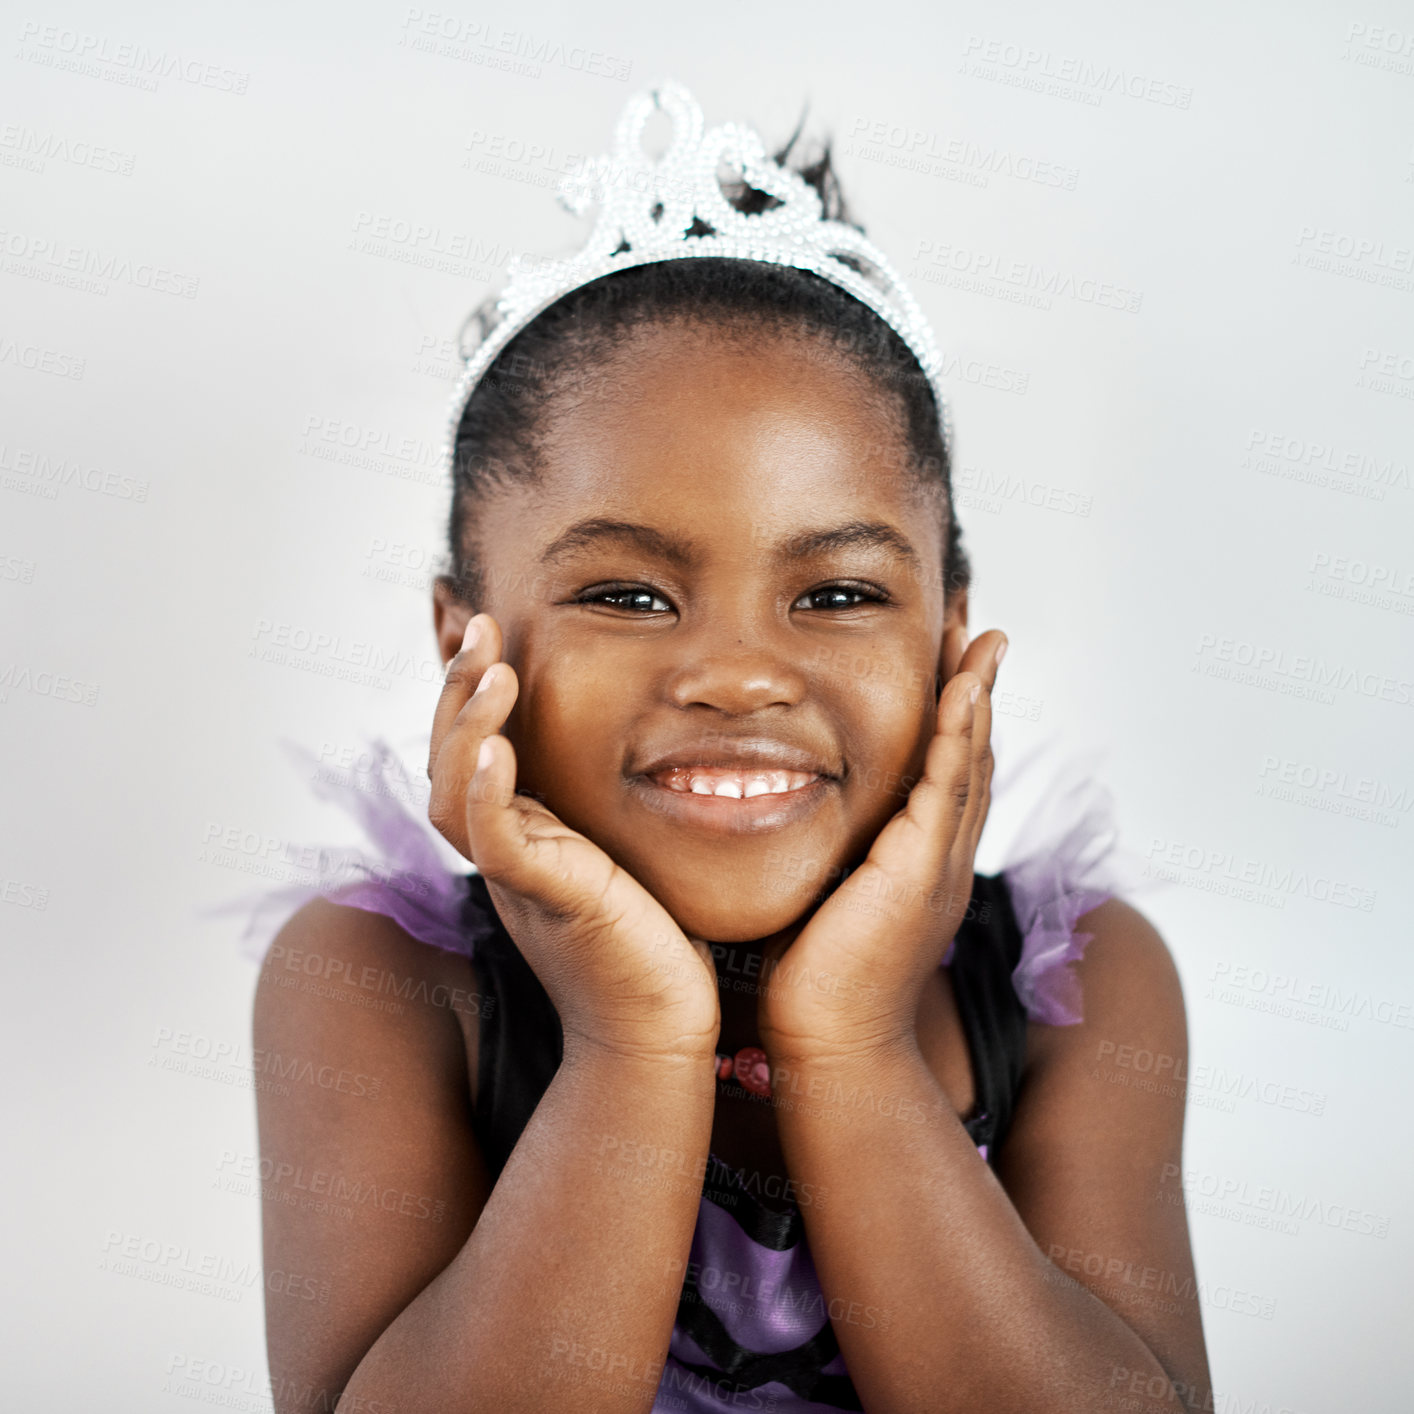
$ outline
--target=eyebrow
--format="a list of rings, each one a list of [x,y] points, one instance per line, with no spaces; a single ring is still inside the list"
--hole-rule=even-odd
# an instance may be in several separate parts
[[[541,555],[541,565],[548,565],[586,547],[610,541],[631,545],[681,568],[690,568],[700,560],[700,552],[693,541],[679,538],[647,525],[604,517],[596,517],[576,522],[553,540]],[[883,522],[855,521],[838,526],[802,532],[776,545],[771,558],[781,562],[856,547],[882,549],[916,569],[920,566],[919,556],[909,541],[895,528]]]

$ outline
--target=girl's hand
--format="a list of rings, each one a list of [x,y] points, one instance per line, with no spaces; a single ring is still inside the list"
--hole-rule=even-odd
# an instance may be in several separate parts
[[[915,1041],[918,1006],[929,974],[938,966],[965,915],[972,891],[975,853],[989,805],[992,770],[990,694],[1007,639],[993,629],[972,642],[942,693],[921,779],[912,788],[905,806],[883,828],[864,862],[825,901],[776,963],[761,993],[758,1019],[764,1046],[773,1062],[862,1054]]]
[[[429,762],[431,823],[483,874],[498,914],[557,1008],[568,1050],[578,1042],[642,1057],[714,1056],[720,1020],[715,970],[706,942],[688,939],[655,897],[596,845],[566,825],[539,801],[516,792],[516,757],[511,741],[499,733],[519,695],[515,669],[501,660],[502,634],[494,618],[484,613],[471,618],[461,651],[450,661],[433,723]]]

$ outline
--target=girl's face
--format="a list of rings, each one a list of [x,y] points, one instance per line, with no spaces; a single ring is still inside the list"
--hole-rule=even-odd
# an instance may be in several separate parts
[[[489,599],[521,692],[503,732],[516,748],[520,789],[532,793],[645,885],[689,934],[724,943],[766,938],[799,922],[865,853],[919,775],[936,716],[935,675],[952,676],[966,641],[964,593],[943,604],[941,511],[909,489],[906,444],[889,399],[823,343],[766,334],[749,342],[707,326],[674,324],[637,331],[612,355],[592,396],[556,400],[543,447],[541,485],[494,494],[476,524]],[[449,659],[471,612],[448,613],[438,598],[438,636]]]

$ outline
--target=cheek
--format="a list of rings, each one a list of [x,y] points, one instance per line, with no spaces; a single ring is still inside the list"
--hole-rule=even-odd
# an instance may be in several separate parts
[[[938,673],[936,659],[918,650],[911,637],[881,636],[872,643],[857,641],[829,649],[815,661],[817,689],[846,704],[857,702],[873,705],[891,719],[905,719],[925,713],[934,697]]]
[[[881,815],[885,819],[904,807],[913,786],[921,775],[924,752],[913,737],[905,741],[892,741],[879,744],[878,748],[858,760],[852,776],[852,784],[869,816]]]
[[[625,735],[621,724],[622,690],[616,692],[612,681],[587,664],[563,655],[550,655],[520,673],[521,692],[506,731],[517,751],[520,783],[538,793],[554,808],[550,797],[574,799],[603,789],[606,774],[618,771]]]
[[[831,690],[847,725],[846,757],[851,763],[851,785],[869,815],[887,817],[903,807],[911,789],[921,775],[936,716],[935,670],[908,672],[860,652],[861,665],[868,658],[869,670],[833,678]]]

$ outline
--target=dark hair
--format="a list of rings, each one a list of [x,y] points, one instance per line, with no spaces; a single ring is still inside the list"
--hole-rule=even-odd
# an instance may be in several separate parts
[[[898,467],[919,491],[937,499],[946,523],[941,577],[948,595],[969,585],[971,573],[953,506],[949,462],[933,390],[912,352],[894,330],[858,299],[823,277],[797,268],[723,257],[698,257],[629,267],[575,289],[544,310],[507,343],[479,381],[460,418],[454,443],[452,501],[447,531],[453,572],[439,577],[456,600],[477,610],[485,607],[487,582],[471,525],[476,504],[494,489],[537,482],[548,411],[557,398],[592,395],[611,353],[632,330],[651,324],[679,322],[714,325],[726,334],[759,340],[762,331],[801,335],[806,357],[812,346],[839,355],[895,399],[904,457]],[[826,141],[817,159],[793,168],[821,195],[825,217],[864,229],[849,217]],[[739,182],[726,195],[738,210],[751,213],[779,204],[778,199]],[[469,319],[484,335],[494,320],[494,298],[481,306]],[[774,156],[783,165],[799,135],[799,129]]]

